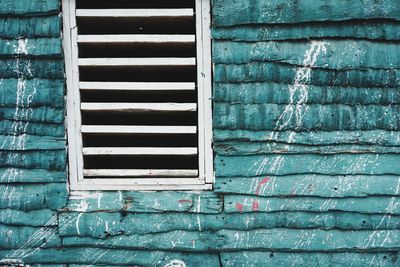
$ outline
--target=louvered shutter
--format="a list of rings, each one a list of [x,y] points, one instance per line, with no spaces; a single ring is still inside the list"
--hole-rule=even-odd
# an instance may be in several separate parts
[[[69,136],[71,170],[77,173],[77,179],[70,184],[76,189],[94,190],[99,189],[189,189],[210,188],[206,184],[212,182],[211,121],[211,96],[209,40],[209,2],[202,0],[161,1],[157,0],[64,0],[63,9],[68,9],[65,30],[66,55],[71,57],[71,61],[67,63]]]

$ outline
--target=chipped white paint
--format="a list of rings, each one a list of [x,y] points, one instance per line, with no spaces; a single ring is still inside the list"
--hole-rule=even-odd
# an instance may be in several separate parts
[[[174,259],[176,260],[173,260],[170,262],[164,265],[164,267],[185,267],[187,266],[185,262],[180,260]]]
[[[311,78],[311,73],[314,66],[317,61],[319,55],[322,53],[326,54],[327,50],[326,45],[327,47],[328,43],[324,41],[317,41],[313,40],[309,49],[306,50],[302,65],[302,66],[297,69],[293,85],[289,86],[290,98],[290,104],[286,105],[284,112],[280,116],[276,123],[276,129],[281,130],[285,129],[291,121],[294,115],[295,117],[297,129],[301,127],[303,118],[307,110],[307,106],[308,94],[309,85]]]

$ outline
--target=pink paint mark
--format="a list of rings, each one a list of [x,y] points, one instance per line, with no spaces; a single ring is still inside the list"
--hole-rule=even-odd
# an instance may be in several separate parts
[[[190,200],[180,199],[182,200],[178,200],[178,203],[192,203],[192,201]]]
[[[259,194],[261,190],[262,186],[270,181],[270,179],[271,178],[267,177],[265,178],[261,181],[259,183],[256,188],[255,193],[256,195],[260,195]]]
[[[252,205],[252,210],[254,211],[258,211],[259,209],[259,204],[258,200],[253,200]]]
[[[243,205],[240,203],[236,203],[236,208],[241,214],[243,211]]]

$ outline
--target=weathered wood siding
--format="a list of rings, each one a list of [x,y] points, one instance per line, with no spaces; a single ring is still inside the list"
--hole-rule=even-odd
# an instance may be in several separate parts
[[[396,0],[213,0],[214,120],[214,132],[216,179],[214,191],[196,192],[68,192],[66,163],[64,62],[60,36],[62,19],[59,0],[0,0],[0,264],[45,266],[204,266],[400,266],[400,230],[400,3]]]

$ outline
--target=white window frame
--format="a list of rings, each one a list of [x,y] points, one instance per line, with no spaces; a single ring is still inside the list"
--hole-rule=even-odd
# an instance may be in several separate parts
[[[69,170],[69,181],[71,190],[122,190],[145,191],[170,190],[211,190],[214,182],[212,139],[212,74],[211,51],[211,35],[210,0],[195,0],[196,24],[197,66],[198,108],[198,139],[199,176],[194,178],[143,178],[107,179],[84,179],[83,170],[83,149],[81,129],[80,97],[79,90],[79,79],[77,33],[75,0],[62,0],[63,12],[63,42],[65,58],[67,93],[67,126]]]

